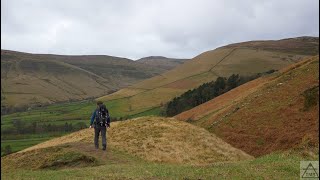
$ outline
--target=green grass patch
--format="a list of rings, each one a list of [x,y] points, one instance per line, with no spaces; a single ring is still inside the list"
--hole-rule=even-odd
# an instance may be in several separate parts
[[[152,108],[148,110],[132,115],[131,115],[127,118],[135,118],[145,116],[161,116],[161,113],[163,109],[162,107],[156,107]]]

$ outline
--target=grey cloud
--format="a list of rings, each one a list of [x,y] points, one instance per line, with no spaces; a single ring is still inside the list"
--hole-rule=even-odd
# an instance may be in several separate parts
[[[8,49],[36,53],[77,54],[104,54],[135,59],[146,56],[155,55],[183,58],[191,58],[204,51],[213,49],[219,46],[242,41],[264,39],[275,39],[306,35],[319,36],[319,0],[313,0],[198,0],[163,0],[159,1],[153,0],[110,0],[106,1],[100,0],[18,0],[1,0],[1,38],[1,45],[3,49]]]

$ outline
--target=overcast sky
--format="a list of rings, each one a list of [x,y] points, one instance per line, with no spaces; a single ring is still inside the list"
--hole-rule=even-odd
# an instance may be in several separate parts
[[[147,56],[158,55],[180,58],[191,58],[203,52],[231,43],[251,40],[274,39],[302,36],[319,36],[319,0],[1,0],[1,48],[6,49],[34,53],[44,53],[77,55],[88,54],[86,55],[96,54],[117,56],[135,59]]]

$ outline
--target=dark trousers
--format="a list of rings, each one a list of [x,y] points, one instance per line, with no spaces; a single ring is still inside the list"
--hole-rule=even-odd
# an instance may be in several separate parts
[[[107,144],[106,139],[106,127],[104,126],[95,125],[95,129],[94,127],[95,132],[94,143],[96,148],[99,148],[99,144],[98,139],[99,141],[99,135],[101,131],[102,140],[102,143],[103,147],[106,147]]]

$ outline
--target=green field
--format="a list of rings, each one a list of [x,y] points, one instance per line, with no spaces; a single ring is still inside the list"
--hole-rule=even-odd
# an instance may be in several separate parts
[[[94,102],[90,101],[84,101],[80,102],[76,102],[60,104],[56,104],[45,107],[39,108],[25,112],[20,112],[8,115],[1,116],[1,129],[12,128],[13,125],[12,120],[19,119],[25,122],[30,123],[35,122],[40,123],[64,124],[65,122],[72,123],[84,122],[89,125],[91,115],[94,110],[96,106]],[[148,115],[159,115],[160,111],[160,107],[131,111],[125,109],[126,105],[125,99],[120,99],[116,100],[109,101],[105,103],[109,111],[111,118],[130,117],[136,117]]]
[[[159,106],[161,107],[155,107],[145,111],[135,114],[128,116],[130,119],[133,118],[135,118],[145,116],[157,115],[157,116],[161,115],[163,108],[164,107]]]

